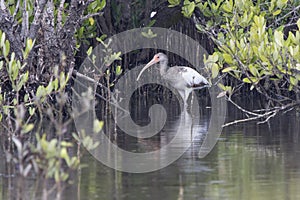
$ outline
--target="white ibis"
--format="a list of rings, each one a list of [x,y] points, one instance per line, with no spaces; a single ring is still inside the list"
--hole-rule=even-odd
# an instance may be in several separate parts
[[[195,89],[199,89],[210,86],[209,82],[201,75],[195,70],[189,67],[181,66],[175,66],[168,69],[168,59],[166,55],[162,53],[157,53],[150,62],[146,64],[146,66],[142,69],[137,78],[137,82],[139,80],[143,72],[151,66],[159,62],[160,64],[160,72],[161,76],[171,84],[174,88],[178,90],[179,93],[184,101],[184,105],[186,109],[189,94]]]

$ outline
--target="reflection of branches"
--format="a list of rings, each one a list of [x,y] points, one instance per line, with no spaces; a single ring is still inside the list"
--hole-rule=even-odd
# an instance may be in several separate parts
[[[243,108],[232,100],[230,96],[226,99],[231,103],[237,108],[248,116],[251,115],[252,117],[245,118],[243,119],[235,120],[231,122],[229,122],[223,125],[223,127],[225,127],[236,124],[260,119],[265,119],[262,121],[258,122],[258,124],[266,123],[267,122],[277,114],[282,111],[288,111],[292,110],[295,106],[300,105],[300,102],[294,102],[284,105],[280,107],[276,107],[269,109],[264,109],[252,111],[249,111]]]

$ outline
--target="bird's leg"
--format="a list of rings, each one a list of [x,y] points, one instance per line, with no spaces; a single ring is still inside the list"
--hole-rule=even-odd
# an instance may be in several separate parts
[[[184,110],[188,109],[187,108],[187,102],[185,96],[186,96],[184,91],[180,90],[178,90],[178,92],[180,95],[183,101]]]
[[[184,107],[186,111],[188,107],[188,99],[190,92],[191,91],[185,90],[184,93]]]
[[[188,107],[188,105],[186,101],[184,103],[184,111],[187,111]]]

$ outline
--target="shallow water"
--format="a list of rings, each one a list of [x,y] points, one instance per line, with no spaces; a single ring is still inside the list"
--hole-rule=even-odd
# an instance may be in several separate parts
[[[206,133],[210,122],[211,110],[203,103],[198,120],[193,117],[193,126],[192,141],[188,139],[183,141],[191,144],[187,151],[177,160],[165,168],[153,172],[138,174],[122,172],[111,169],[103,165],[87,153],[83,158],[83,162],[87,162],[89,167],[82,169],[79,180],[65,190],[63,198],[68,199],[71,193],[75,199],[199,199],[265,199],[300,199],[300,157],[299,136],[300,120],[292,113],[276,117],[268,124],[258,125],[254,123],[241,124],[225,128],[215,147],[205,158],[199,159],[197,155]],[[170,136],[179,129],[178,120],[183,115],[175,111],[161,132],[150,140],[141,139],[137,140],[125,136],[119,138],[118,144],[124,149],[142,152],[155,150],[170,142]],[[231,106],[227,121],[234,119],[239,116]],[[160,154],[160,159],[166,159],[167,154]],[[190,133],[183,133],[189,137]]]
[[[115,125],[111,115],[104,116],[105,126],[104,130],[111,136],[111,141],[127,151],[143,153],[158,150],[169,143],[178,131],[184,136],[182,142],[191,145],[180,158],[166,167],[156,171],[145,173],[132,173],[122,172],[109,168],[98,161],[88,152],[83,152],[82,163],[87,163],[86,167],[72,174],[73,182],[67,185],[62,194],[62,199],[128,199],[132,200],[149,199],[204,199],[208,200],[225,199],[257,199],[273,199],[300,199],[300,148],[299,144],[300,120],[293,112],[283,115],[279,115],[268,124],[258,125],[254,123],[240,124],[224,128],[220,138],[214,148],[206,157],[199,159],[198,154],[202,143],[206,136],[210,121],[211,113],[210,105],[202,101],[200,109],[200,115],[196,117],[184,112],[180,114],[179,103],[173,99],[167,102],[161,101],[159,97],[158,102],[166,106],[168,115],[167,121],[163,129],[157,134],[151,138],[137,139],[121,132]],[[1,199],[32,199],[36,194],[38,187],[34,179],[22,180],[15,176],[7,177],[8,166],[2,162],[0,166],[0,187]],[[132,115],[136,123],[144,125],[150,122],[146,110],[143,114]],[[241,115],[229,106],[229,113],[226,117],[227,121],[233,120]],[[162,164],[170,156],[169,152],[159,153],[158,158]],[[53,199],[56,194],[51,194],[48,199]],[[143,102],[137,105],[143,106]],[[176,150],[181,151],[180,146]],[[2,153],[1,159],[5,159]],[[141,107],[142,110],[147,108]]]

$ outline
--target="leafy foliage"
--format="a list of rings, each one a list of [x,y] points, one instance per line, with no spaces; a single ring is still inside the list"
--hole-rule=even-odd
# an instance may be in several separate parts
[[[63,111],[67,103],[66,87],[70,79],[70,73],[59,72],[58,66],[53,68],[53,74],[48,83],[39,85],[37,89],[21,95],[22,89],[30,87],[30,83],[28,81],[29,71],[24,68],[27,64],[26,59],[34,45],[34,41],[27,39],[26,45],[23,51],[23,57],[22,61],[16,58],[15,53],[10,51],[10,43],[6,38],[5,32],[0,31],[0,55],[4,55],[1,64],[1,70],[8,75],[14,96],[2,91],[3,83],[0,84],[0,122],[7,132],[6,134],[9,146],[9,148],[16,149],[16,154],[7,151],[6,154],[8,162],[14,162],[18,166],[18,173],[25,177],[32,173],[41,174],[46,180],[54,179],[57,184],[66,181],[69,177],[70,171],[81,167],[79,157],[70,155],[70,151],[74,144],[64,139],[65,130],[72,119],[64,120],[65,117]],[[73,133],[74,138],[83,143],[89,150],[97,147],[98,143],[95,143],[91,137],[84,134],[80,134],[80,139]],[[41,133],[41,128],[38,123],[32,122],[38,118],[42,121],[43,119],[50,120],[50,126],[54,127],[54,133]],[[97,120],[95,123],[95,132],[100,132],[104,123]],[[25,139],[33,136],[36,142],[32,143]],[[52,139],[47,139],[48,135],[52,135]],[[51,103],[52,99],[55,99],[55,103]],[[82,113],[77,113],[74,118]],[[87,96],[93,96],[90,92]]]
[[[203,1],[199,0],[191,1],[185,0],[182,8],[182,12],[185,17],[191,17],[194,13],[194,18],[197,29],[201,32],[207,34],[217,47],[212,55],[205,59],[206,66],[210,69],[212,78],[222,78],[228,75],[239,81],[237,85],[230,85],[226,86],[219,84],[220,88],[227,91],[230,96],[234,93],[235,88],[240,88],[241,85],[250,85],[250,90],[254,89],[266,97],[268,109],[274,109],[281,110],[276,106],[281,106],[283,110],[298,105],[300,102],[299,90],[300,72],[300,21],[299,16],[300,2],[296,0],[281,0],[277,1],[273,0],[260,1],[240,0],[229,0]]]

